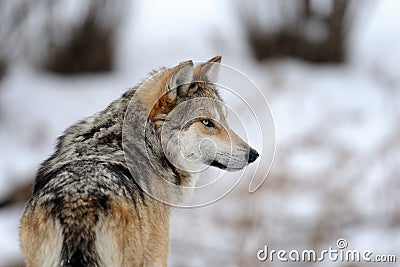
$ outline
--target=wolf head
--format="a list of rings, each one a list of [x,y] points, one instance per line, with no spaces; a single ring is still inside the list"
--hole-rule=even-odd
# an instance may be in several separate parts
[[[221,57],[217,56],[202,65],[194,66],[192,61],[183,62],[175,67],[156,73],[157,91],[152,85],[142,97],[142,101],[148,108],[149,119],[155,124],[160,139],[164,154],[172,164],[187,171],[199,171],[210,165],[222,169],[230,171],[239,170],[257,159],[258,153],[237,135],[228,125],[226,119],[226,110],[222,100],[219,95],[215,84],[217,81],[220,67]]]

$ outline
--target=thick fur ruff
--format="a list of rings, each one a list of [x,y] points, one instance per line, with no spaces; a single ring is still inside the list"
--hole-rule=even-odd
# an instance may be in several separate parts
[[[130,90],[104,110],[72,126],[59,138],[55,153],[42,164],[36,176],[33,193],[21,221],[20,230],[20,243],[27,265],[31,267],[62,266],[67,267],[90,266],[94,267],[109,266],[166,266],[168,259],[170,206],[153,198],[143,190],[150,178],[161,178],[178,186],[182,185],[187,186],[194,182],[183,161],[176,160],[182,165],[171,164],[168,158],[177,157],[176,147],[169,144],[163,149],[160,131],[169,113],[180,103],[188,99],[205,97],[221,101],[216,89],[211,83],[216,79],[218,69],[213,65],[218,65],[222,57],[216,57],[201,65],[194,68],[191,61],[184,62],[173,68],[160,70],[152,73],[156,78],[150,79]],[[249,146],[232,132],[230,140],[226,140],[229,131],[215,126],[213,134],[219,143],[237,145],[235,165],[224,164],[227,153],[219,153],[224,156],[214,162],[204,158],[204,163],[213,164],[218,167],[229,169],[242,168],[248,163]],[[147,124],[145,131],[139,127],[132,129],[131,140],[133,147],[127,149],[129,160],[134,167],[128,168],[122,140],[122,135],[124,120],[127,115],[146,120]],[[190,122],[194,125],[184,129],[186,134],[179,140],[172,127],[170,135],[172,142],[182,141],[185,150],[190,151],[193,140],[201,135],[211,134],[210,124],[205,128],[198,122]],[[222,107],[213,107],[212,113],[224,118]],[[173,118],[173,123],[177,124],[184,123],[183,116],[181,121]],[[148,156],[157,164],[149,167]],[[172,195],[179,199],[179,192],[168,192]],[[138,87],[145,88],[139,92]]]

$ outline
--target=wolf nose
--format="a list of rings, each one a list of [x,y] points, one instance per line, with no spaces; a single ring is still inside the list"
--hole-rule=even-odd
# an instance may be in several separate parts
[[[253,162],[257,159],[259,155],[257,151],[255,149],[251,148],[250,149],[248,161],[248,163],[252,163]]]

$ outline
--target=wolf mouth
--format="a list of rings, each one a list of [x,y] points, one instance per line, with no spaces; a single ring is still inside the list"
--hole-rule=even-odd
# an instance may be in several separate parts
[[[224,170],[228,167],[219,162],[215,160],[214,159],[211,163],[211,166],[219,168]]]
[[[216,167],[223,170],[233,171],[237,171],[243,169],[243,167],[229,167],[229,168],[225,165],[215,160],[213,160],[210,165],[211,166]]]

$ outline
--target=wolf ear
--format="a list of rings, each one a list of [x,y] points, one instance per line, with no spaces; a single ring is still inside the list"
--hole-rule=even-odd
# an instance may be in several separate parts
[[[202,65],[202,68],[201,68],[204,75],[208,82],[212,83],[216,83],[218,81],[218,77],[220,68],[220,65],[222,57],[220,56],[216,56],[208,61]]]
[[[193,80],[193,63],[190,59],[189,61],[183,62],[178,65],[175,69],[172,75],[167,84],[167,86],[168,96],[170,100],[175,100],[177,96],[177,94],[180,95],[186,95],[187,91],[190,86],[190,85]]]

